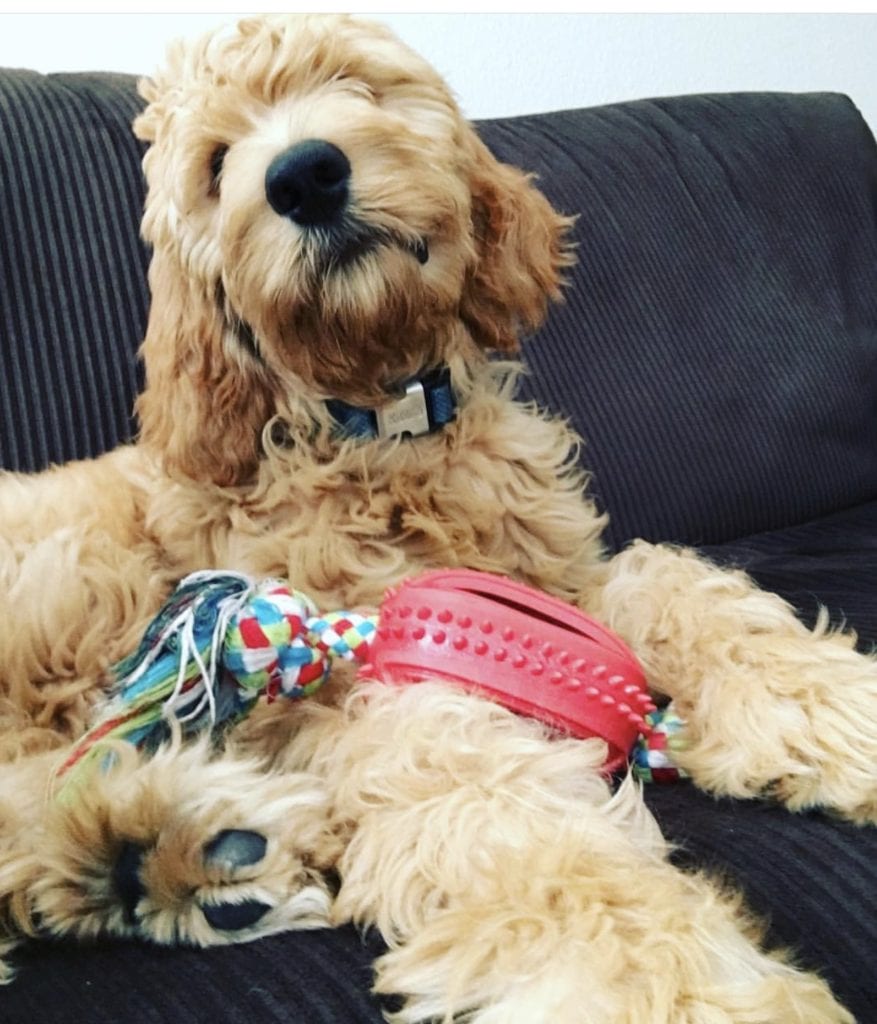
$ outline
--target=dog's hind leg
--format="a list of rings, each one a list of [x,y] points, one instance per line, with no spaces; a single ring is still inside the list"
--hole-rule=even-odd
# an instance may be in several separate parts
[[[403,1000],[395,1019],[404,1023],[463,1020],[476,1024],[745,1024],[851,1024],[822,981],[757,948],[756,929],[735,901],[702,876],[681,873],[668,862],[666,845],[630,779],[614,797],[598,771],[605,752],[600,742],[550,738],[538,724],[446,686],[426,683],[405,688],[370,684],[353,694],[342,717],[327,715],[299,734],[289,751],[317,768],[333,795],[334,814],[351,832],[338,866],[342,884],[335,906],[335,918],[378,927],[392,949],[378,963],[377,990]]]
[[[636,652],[655,691],[670,696],[685,722],[687,748],[677,757],[701,788],[737,797],[773,795],[794,810],[817,807],[834,810],[857,822],[877,822],[877,658],[856,652],[852,635],[830,631],[823,622],[811,630],[797,620],[790,606],[776,595],[759,590],[743,572],[718,569],[688,550],[640,542],[607,562],[601,584],[583,596],[582,604],[622,636]]]

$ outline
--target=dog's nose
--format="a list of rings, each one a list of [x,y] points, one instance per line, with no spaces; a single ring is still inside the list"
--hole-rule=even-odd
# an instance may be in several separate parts
[[[271,207],[281,216],[287,216],[302,226],[315,226],[328,224],[342,211],[347,202],[350,173],[350,164],[344,152],[334,145],[324,140],[307,140],[296,144],[276,156],[267,169],[265,180],[266,196]]]

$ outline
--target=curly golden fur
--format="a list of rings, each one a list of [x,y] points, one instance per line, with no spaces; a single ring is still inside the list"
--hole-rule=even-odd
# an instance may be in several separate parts
[[[588,499],[569,428],[512,399],[515,365],[488,356],[515,353],[520,333],[539,325],[570,261],[567,218],[556,213],[524,173],[497,163],[463,118],[444,83],[428,65],[379,26],[331,17],[254,19],[171,52],[165,70],[141,86],[148,104],[134,129],[149,144],[144,235],[154,249],[139,441],[96,460],[0,482],[0,952],[39,926],[58,935],[120,934],[211,944],[346,920],[379,927],[391,950],[376,966],[377,989],[402,995],[399,1021],[464,1019],[479,1024],[543,1021],[675,1024],[850,1022],[822,980],[759,948],[757,930],[736,899],[702,876],[679,872],[630,779],[614,794],[599,772],[603,745],[549,735],[545,727],[437,682],[397,689],[336,674],[320,699],[291,708],[264,707],[233,733],[222,753],[176,739],[149,760],[121,749],[114,767],[66,802],[48,796],[51,773],[104,694],[108,667],[129,651],[173,584],[193,569],[221,568],[288,577],[325,607],[376,605],[387,586],[423,568],[460,565],[510,574],[578,604],[618,631],[641,657],[654,692],[672,697],[689,724],[685,765],[698,784],[719,794],[778,797],[792,810],[820,805],[860,822],[877,822],[877,662],[855,652],[851,637],[801,625],[781,600],[683,550],[640,543],[608,560],[599,541],[604,523]],[[379,406],[399,382],[438,362],[448,364],[459,400],[458,418],[439,433],[409,440],[338,440],[325,399]],[[350,194],[338,230],[298,224],[266,202],[266,170],[279,152],[312,138],[328,141],[350,161]],[[264,836],[265,856],[245,865],[205,858],[211,839],[226,829]],[[260,919],[230,930],[211,925],[210,907],[256,900],[265,908]],[[114,866],[131,845],[140,850],[137,899],[125,907]]]

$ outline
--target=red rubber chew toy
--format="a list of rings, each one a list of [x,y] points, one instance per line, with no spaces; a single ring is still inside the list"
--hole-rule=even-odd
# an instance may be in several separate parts
[[[378,627],[363,674],[389,683],[402,684],[434,677],[454,682],[579,738],[601,737],[608,743],[607,772],[622,768],[638,735],[651,732],[644,715],[654,710],[639,662],[622,641],[594,619],[565,602],[504,577],[467,570],[440,570],[409,580],[388,591],[381,606]]]

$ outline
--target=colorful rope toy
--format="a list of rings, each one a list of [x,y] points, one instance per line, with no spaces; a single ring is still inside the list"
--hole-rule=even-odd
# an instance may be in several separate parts
[[[648,783],[672,783],[688,777],[687,773],[674,762],[674,752],[685,749],[684,721],[676,713],[672,703],[661,709],[657,709],[646,716],[650,729],[648,734],[640,734],[631,754],[631,771],[640,781]]]
[[[311,695],[327,678],[334,658],[358,662],[362,676],[396,684],[442,677],[579,737],[600,736],[610,744],[606,772],[621,768],[633,748],[633,771],[644,780],[666,781],[679,775],[666,753],[682,744],[681,723],[654,708],[637,660],[615,635],[570,605],[500,576],[463,569],[427,573],[389,590],[378,615],[341,611],[320,614],[311,599],[274,578],[257,583],[245,575],[215,572],[195,573],[185,578],[150,625],[139,648],[115,667],[116,686],[96,723],[77,744],[57,773],[68,781],[105,756],[105,741],[122,739],[151,751],[168,737],[171,720],[177,720],[184,734],[230,725],[245,716],[260,697],[297,699]]]
[[[368,653],[368,641],[375,631],[378,616],[341,611],[320,615],[311,599],[274,578],[257,583],[241,574],[200,572],[185,578],[148,628],[138,649],[114,668],[118,683],[103,713],[57,772],[60,776],[101,756],[99,745],[108,740],[122,739],[152,750],[168,735],[168,721],[175,717],[186,734],[236,721],[245,716],[263,693],[270,701],[280,695],[292,699],[310,695],[326,680],[333,658],[363,661]]]

